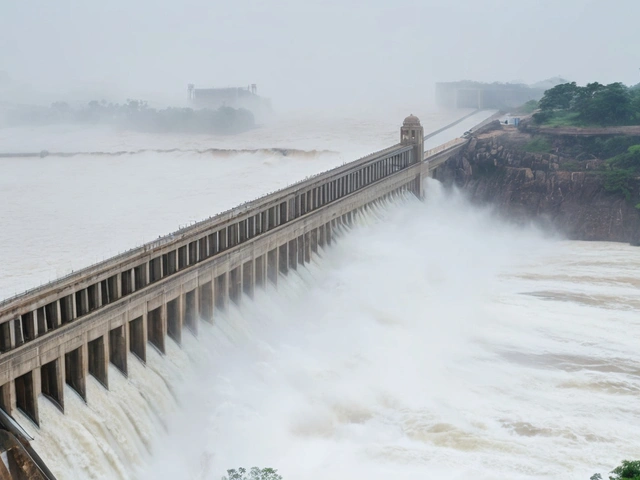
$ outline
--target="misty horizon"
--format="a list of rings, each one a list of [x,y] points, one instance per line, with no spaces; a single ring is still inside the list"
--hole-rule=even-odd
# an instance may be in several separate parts
[[[208,3],[197,0],[130,3],[118,0],[101,4],[78,4],[68,1],[51,4],[45,2],[15,3],[0,7],[0,48],[5,87],[0,86],[0,100],[47,102],[72,99],[120,101],[131,98],[169,104],[186,104],[186,87],[190,82],[202,88],[257,84],[259,94],[271,99],[276,110],[333,109],[365,109],[374,103],[386,106],[432,104],[435,82],[465,80],[534,83],[557,75],[579,83],[592,82],[638,84],[640,56],[633,44],[634,20],[640,13],[640,4],[631,1],[608,4],[591,1],[567,0],[560,5],[546,1],[530,3],[493,0],[486,2],[455,1],[444,5],[436,1],[365,2],[262,2]]]

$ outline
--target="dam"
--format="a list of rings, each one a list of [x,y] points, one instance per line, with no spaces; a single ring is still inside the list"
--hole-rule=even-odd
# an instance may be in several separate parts
[[[398,144],[315,176],[112,258],[0,303],[0,406],[5,414],[2,422],[13,448],[4,467],[16,478],[53,478],[12,417],[18,410],[39,426],[38,398],[42,395],[63,412],[65,408],[65,385],[87,400],[86,379],[92,375],[105,389],[109,388],[109,363],[126,376],[132,356],[144,364],[150,347],[163,355],[168,337],[180,345],[184,328],[197,335],[199,321],[215,322],[216,314],[227,309],[230,302],[238,304],[268,282],[277,285],[279,276],[308,262],[319,249],[334,242],[336,228],[353,223],[354,216],[377,202],[402,192],[411,192],[419,197],[423,194],[425,178],[431,176],[435,168],[465,145],[467,140],[458,138],[425,152],[423,127],[417,117],[410,115],[403,121]]]
[[[27,415],[29,396],[13,400],[11,415],[0,408],[1,478],[132,479],[196,478],[218,480],[229,467],[276,467],[284,479],[363,478],[379,479],[478,474],[487,478],[583,478],[612,469],[617,458],[634,458],[638,435],[633,419],[639,412],[629,402],[637,392],[637,267],[632,247],[607,243],[559,241],[499,222],[488,209],[440,188],[438,164],[458,142],[466,149],[464,138],[444,143],[472,127],[472,141],[484,136],[477,124],[491,114],[483,113],[425,141],[424,165],[411,165],[265,232],[261,229],[245,242],[209,256],[212,242],[205,240],[207,257],[133,291],[57,327],[25,339],[24,319],[45,306],[75,293],[142,264],[186,245],[193,241],[239,223],[252,213],[242,197],[258,198],[250,204],[278,205],[289,195],[311,191],[326,180],[354,173],[370,159],[383,160],[402,145],[394,124],[378,130],[387,137],[375,144],[379,154],[365,155],[373,135],[358,135],[364,147],[333,159],[335,169],[310,178],[305,176],[322,169],[288,172],[288,179],[306,179],[292,186],[283,182],[240,193],[222,206],[202,190],[171,202],[176,215],[147,240],[187,218],[206,218],[208,212],[229,211],[147,244],[127,230],[143,209],[118,210],[122,223],[110,238],[126,238],[122,248],[141,243],[145,245],[3,302],[25,308],[7,317],[15,345],[0,355],[6,377],[3,388],[13,396],[20,381],[10,372],[31,348],[31,371],[38,425]],[[93,252],[108,251],[101,226],[75,244],[44,230],[46,216],[30,215],[35,228],[52,246],[42,254],[31,238],[19,237],[25,257],[8,250],[5,280],[13,278],[11,259],[20,259],[32,286],[37,283],[26,259],[62,258],[56,240],[75,255],[94,236]],[[149,338],[149,313],[159,306],[163,324],[171,319],[171,301],[183,328],[164,335],[164,354]],[[222,285],[221,306],[215,307],[217,277],[240,276],[243,287],[251,277],[237,267],[253,260],[253,289],[231,300],[228,285]],[[317,214],[315,238],[326,241],[301,264],[298,249],[307,239],[295,230]],[[421,202],[412,187],[384,198],[388,182],[400,181],[409,169],[421,170]],[[348,206],[326,223],[324,213],[366,193],[347,228]],[[260,171],[265,181],[287,172],[246,158],[245,165]],[[109,345],[106,375],[96,367],[95,339]],[[275,280],[261,273],[260,253],[270,252],[278,267]],[[131,346],[136,317],[147,322],[147,342]],[[186,323],[187,295],[198,295],[196,329]],[[120,326],[125,339],[126,358],[117,358],[118,345],[106,334]],[[149,168],[135,168],[136,156],[130,156],[113,180],[129,171],[143,176]],[[173,176],[162,183],[166,196],[189,182]],[[435,123],[421,113],[421,126],[431,132],[454,117]],[[225,163],[197,157],[219,176]],[[84,356],[78,373],[71,369],[74,349]],[[211,278],[211,296],[201,302],[200,289]],[[307,162],[271,159],[288,169]],[[60,382],[58,392],[42,381],[43,377]],[[56,377],[43,366],[56,360]],[[39,159],[32,162],[51,169],[53,163]],[[199,283],[186,284],[196,270]],[[254,243],[255,256],[242,249]],[[310,229],[308,246],[313,247],[314,232]],[[241,251],[245,257],[226,266]],[[342,157],[361,159],[346,165]],[[213,192],[221,189],[209,176]],[[20,168],[33,169],[20,158]],[[326,248],[328,222],[331,247]],[[73,268],[92,264],[84,259]],[[181,159],[177,168],[191,167]]]

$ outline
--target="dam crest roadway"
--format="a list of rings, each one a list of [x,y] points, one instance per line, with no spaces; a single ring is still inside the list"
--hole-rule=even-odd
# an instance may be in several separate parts
[[[0,435],[7,460],[0,463],[0,478],[50,479],[54,477],[29,442],[30,438],[13,418],[18,409],[39,427],[38,398],[42,395],[64,413],[66,384],[87,401],[86,379],[90,374],[108,390],[110,362],[127,377],[132,356],[144,364],[149,347],[166,354],[165,346],[168,336],[180,346],[184,328],[197,336],[199,321],[214,322],[217,312],[226,310],[231,302],[238,304],[269,282],[277,286],[280,277],[308,262],[319,250],[333,243],[340,227],[352,225],[356,215],[379,202],[405,192],[422,197],[426,180],[444,162],[467,144],[468,138],[457,138],[425,152],[424,141],[458,123],[471,115],[426,136],[419,119],[410,114],[401,125],[399,143],[354,161],[321,173],[47,284],[0,302]]]

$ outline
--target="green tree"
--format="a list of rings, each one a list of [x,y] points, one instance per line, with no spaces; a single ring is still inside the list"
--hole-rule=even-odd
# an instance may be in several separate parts
[[[580,103],[578,111],[582,119],[588,122],[607,125],[614,124],[625,124],[630,122],[633,117],[632,104],[632,98],[628,88],[621,83],[617,82],[608,85],[604,87],[598,84],[593,86],[590,92],[578,95],[586,99]],[[589,87],[583,87],[584,90]]]
[[[588,84],[584,87],[578,87],[576,94],[571,106],[571,109],[580,112],[588,108],[593,100],[594,96],[604,89],[606,87],[598,82],[593,82]]]
[[[620,480],[624,479],[631,480],[640,480],[640,461],[628,461],[624,460],[621,465],[615,468],[612,472],[614,475],[609,477],[610,480]]]
[[[553,111],[549,110],[542,110],[538,112],[533,114],[533,118],[536,123],[541,124],[546,122],[552,118],[553,116]]]
[[[640,480],[640,461],[630,461],[624,460],[620,465],[610,472],[610,473],[614,474],[609,476],[609,480]],[[602,480],[602,476],[599,472],[590,477],[590,480]]]
[[[578,92],[579,87],[577,86],[576,82],[557,85],[545,92],[543,97],[539,103],[539,108],[544,111],[563,109],[568,110],[571,106]]]
[[[640,123],[640,84],[639,84],[629,90],[631,97],[631,109],[633,113],[634,119],[636,123]]]
[[[245,468],[241,467],[240,468],[227,470],[227,476],[223,476],[221,480],[282,480],[282,476],[278,474],[276,469],[270,468],[265,468],[261,469],[257,467],[252,467],[248,473]]]
[[[626,125],[640,122],[640,88],[637,86],[630,88],[619,82],[613,83],[606,86],[597,82],[590,83],[583,87],[579,87],[574,82],[559,85],[547,90],[539,103],[540,111],[533,116],[536,123],[546,123],[556,119],[567,125],[575,124],[580,125],[588,124],[609,125]]]
[[[628,147],[627,151],[616,156],[606,161],[612,168],[626,168],[630,169],[634,172],[640,170],[640,145],[633,145]]]

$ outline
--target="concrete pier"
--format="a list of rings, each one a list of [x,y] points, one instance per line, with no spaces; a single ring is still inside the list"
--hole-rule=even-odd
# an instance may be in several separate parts
[[[252,297],[257,289],[269,284],[278,285],[279,277],[311,261],[312,256],[331,245],[340,227],[352,225],[356,214],[376,202],[406,190],[421,197],[424,177],[429,176],[429,162],[439,162],[453,154],[465,143],[459,140],[425,155],[423,144],[424,133],[419,120],[411,114],[403,123],[398,144],[358,160],[323,173],[248,203],[39,288],[0,303],[0,407],[11,416],[17,408],[39,425],[38,400],[40,393],[64,412],[64,384],[69,385],[81,398],[86,399],[86,379],[89,374],[109,389],[109,362],[123,374],[128,375],[128,351],[144,364],[150,347],[164,355],[168,340],[180,345],[187,332],[197,336],[201,321],[215,322],[218,312]]]

